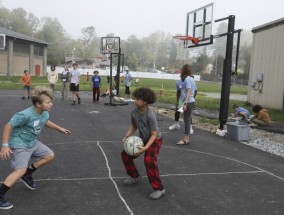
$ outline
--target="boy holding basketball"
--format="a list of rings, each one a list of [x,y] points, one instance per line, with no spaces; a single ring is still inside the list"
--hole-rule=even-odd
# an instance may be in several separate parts
[[[52,106],[52,98],[50,89],[37,87],[33,92],[31,97],[33,104],[33,106],[15,114],[8,123],[4,126],[2,147],[0,153],[0,159],[11,159],[11,166],[14,170],[6,178],[0,188],[0,209],[9,209],[13,207],[11,203],[5,200],[4,197],[7,192],[19,179],[31,190],[35,190],[36,186],[32,176],[33,172],[52,161],[54,158],[54,152],[45,145],[36,139],[40,134],[44,126],[56,130],[65,134],[69,134],[70,131],[55,124],[49,120],[49,112]],[[34,158],[36,160],[29,166],[30,158]]]
[[[157,125],[156,117],[154,113],[147,105],[152,104],[156,101],[156,95],[150,88],[141,88],[137,89],[133,92],[133,96],[135,99],[135,103],[136,107],[131,113],[131,125],[128,130],[124,139],[124,140],[130,136],[132,136],[137,129],[139,130],[139,135],[144,142],[144,146],[139,148],[139,152],[132,156],[128,155],[125,151],[122,151],[121,155],[127,174],[131,177],[124,181],[124,185],[130,185],[135,184],[139,182],[139,174],[136,168],[133,160],[139,156],[140,154],[144,153],[144,163],[146,167],[146,170],[149,181],[154,190],[149,196],[152,199],[158,199],[162,197],[166,192],[161,182],[158,169],[157,162],[158,155],[162,144],[162,138],[161,133]]]

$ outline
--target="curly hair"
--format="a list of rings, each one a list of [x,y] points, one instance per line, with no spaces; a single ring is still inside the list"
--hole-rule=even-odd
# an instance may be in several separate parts
[[[38,86],[31,92],[31,99],[34,106],[38,103],[42,104],[43,101],[45,97],[50,97],[48,98],[52,99],[52,93],[50,89],[46,87]]]
[[[181,69],[181,77],[185,77],[190,76],[192,75],[191,66],[189,64],[185,64]]]
[[[151,89],[143,87],[136,89],[133,93],[133,97],[136,99],[140,99],[147,103],[148,104],[153,104],[156,100],[157,99],[156,95]]]
[[[253,112],[258,113],[261,109],[262,111],[263,107],[257,104],[258,105],[253,106]]]
[[[235,109],[240,107],[236,104],[233,104],[232,108]]]

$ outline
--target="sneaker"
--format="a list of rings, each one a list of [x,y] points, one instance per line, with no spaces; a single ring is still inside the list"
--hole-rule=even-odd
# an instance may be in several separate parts
[[[36,185],[34,181],[32,176],[30,175],[25,174],[25,175],[21,177],[21,181],[25,184],[27,188],[31,190],[35,190],[36,189]]]
[[[0,209],[9,209],[13,208],[13,205],[9,202],[8,202],[3,198],[5,197],[0,196]]]
[[[23,96],[22,99],[25,99],[25,96]]]
[[[187,145],[191,142],[189,140],[188,142],[182,139],[182,140],[179,141],[175,144],[178,145]]]
[[[149,198],[156,200],[162,197],[166,192],[166,190],[164,189],[162,190],[155,190],[154,192],[150,193]]]
[[[78,104],[82,103],[81,102],[81,100],[79,96],[78,98]]]
[[[169,130],[173,130],[180,129],[180,125],[177,123],[173,124],[173,125],[169,127]]]
[[[129,178],[123,181],[123,184],[127,186],[129,185],[133,185],[139,183],[141,177],[135,178],[129,177]]]

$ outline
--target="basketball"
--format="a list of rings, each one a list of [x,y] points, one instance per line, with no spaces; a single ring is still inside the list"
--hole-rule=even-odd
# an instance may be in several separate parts
[[[127,138],[124,142],[124,150],[128,155],[133,156],[134,156],[135,153],[139,152],[139,149],[136,147],[143,147],[144,145],[144,144],[141,138],[136,136],[131,136]]]

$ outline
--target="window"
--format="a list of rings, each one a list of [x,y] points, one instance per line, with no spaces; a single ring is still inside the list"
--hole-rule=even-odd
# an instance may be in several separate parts
[[[34,55],[39,56],[43,56],[43,46],[35,45],[34,48]]]
[[[6,38],[4,34],[0,34],[0,50],[5,50],[6,42]]]
[[[30,51],[30,47],[28,43],[23,43],[15,41],[14,44],[13,48],[15,53],[18,53],[25,54],[29,55]]]

